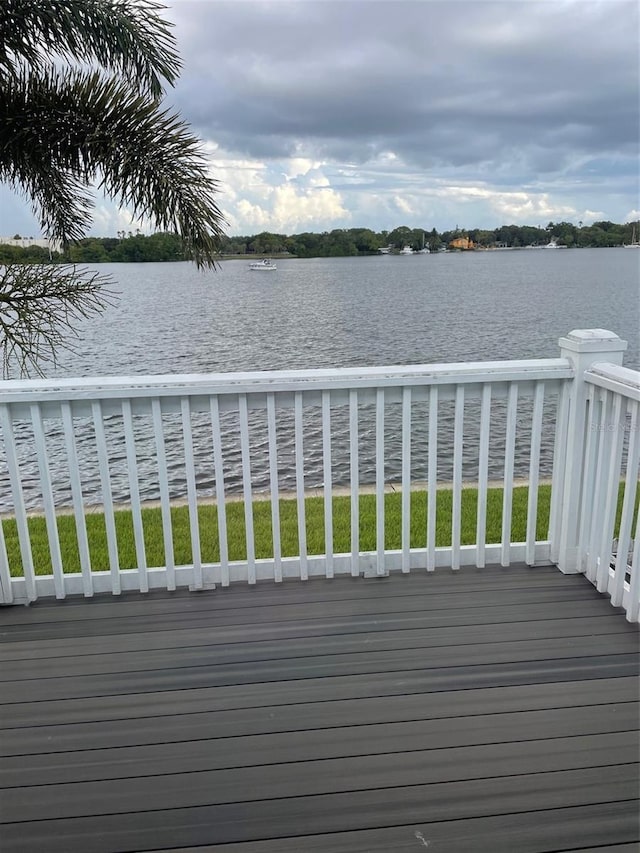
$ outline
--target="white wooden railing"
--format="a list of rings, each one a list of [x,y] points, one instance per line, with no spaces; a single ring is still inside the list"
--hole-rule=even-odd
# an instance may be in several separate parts
[[[584,373],[587,386],[587,428],[579,536],[579,556],[581,569],[600,591],[610,593],[613,606],[624,606],[630,621],[638,621],[640,596],[640,515],[637,510],[637,500],[640,452],[640,374],[615,364],[597,363]],[[623,496],[620,520],[616,525],[616,513],[621,491]]]
[[[69,595],[185,587],[201,589],[238,581],[371,574],[495,563],[557,564],[562,571],[608,576],[597,584],[637,619],[638,573],[603,568],[615,524],[609,524],[624,446],[588,428],[597,402],[601,419],[613,410],[619,420],[632,408],[625,472],[627,488],[619,537],[621,549],[630,542],[638,464],[637,374],[618,367],[626,344],[607,331],[593,330],[562,338],[560,358],[517,361],[194,376],[164,376],[10,381],[0,382],[0,582],[0,602],[8,604]],[[175,559],[173,504],[183,497],[188,509],[192,559],[187,566]],[[323,498],[324,550],[309,554],[306,497],[310,490]],[[148,565],[145,535],[149,538],[145,505],[156,501],[162,518],[163,565]],[[136,565],[121,568],[116,513],[121,504],[131,510]],[[334,533],[337,486],[345,488],[350,516],[350,550],[334,554]],[[233,559],[229,546],[228,502],[239,497],[244,501],[244,559]],[[400,491],[401,519],[400,548],[390,549],[385,541],[385,491]],[[523,541],[511,541],[514,485],[521,478],[528,482],[526,532]],[[256,552],[254,500],[269,500],[272,545],[268,557]],[[362,492],[367,486],[375,493],[375,549],[363,551],[360,534]],[[203,498],[215,500],[217,560],[205,560],[200,508]],[[86,519],[98,509],[103,513],[107,555],[104,565],[93,565]],[[70,571],[60,546],[60,512],[73,513],[79,570]],[[445,483],[451,490],[451,537],[447,545],[436,543],[437,493]],[[284,557],[280,497],[295,500],[297,554]],[[464,545],[461,530],[464,487],[471,480],[477,488],[474,543]],[[488,489],[496,482],[501,488],[501,541],[487,542]],[[541,478],[551,481],[549,535],[536,536]],[[48,553],[46,561],[32,548],[32,513],[44,515]],[[418,480],[426,492],[425,517],[416,519],[410,495]],[[7,530],[17,533],[20,568],[7,549]],[[585,538],[600,530],[597,555]],[[606,526],[599,521],[600,501],[607,505]],[[415,544],[415,523],[420,526],[420,544]]]

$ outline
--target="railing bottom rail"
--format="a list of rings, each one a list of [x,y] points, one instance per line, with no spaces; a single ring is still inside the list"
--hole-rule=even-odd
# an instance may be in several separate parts
[[[373,577],[386,577],[391,572],[428,571],[429,550],[425,548],[411,550],[409,568],[406,568],[405,555],[402,550],[384,551],[384,570],[380,572],[378,554],[374,552],[361,553],[355,566],[352,554],[333,554],[332,562],[332,576]],[[274,558],[255,560],[255,580],[263,582],[292,579],[325,578],[331,577],[327,572],[328,562],[325,555],[308,555],[304,561],[297,557],[285,557],[280,560],[278,573]],[[220,564],[203,564],[202,569],[202,584],[197,586],[193,584],[194,573],[192,564],[174,568],[175,587],[194,591],[214,589],[223,585],[223,572]],[[168,574],[165,567],[147,568],[148,590],[168,590]],[[140,592],[138,569],[122,569],[120,573],[120,592]],[[91,574],[93,594],[113,593],[111,578],[108,571],[98,571]],[[65,597],[84,596],[82,574],[78,573],[65,575],[64,586]],[[56,596],[54,575],[36,576],[36,590],[38,598],[50,598]],[[245,561],[229,563],[228,578],[230,583],[248,583],[249,566]],[[478,562],[478,551],[475,544],[459,548],[460,567],[484,568]],[[533,566],[551,566],[549,541],[536,542]],[[435,549],[435,569],[451,569],[453,549],[449,547],[440,547]],[[15,577],[12,581],[13,604],[29,604],[25,580]],[[499,565],[503,548],[499,543],[484,545],[485,565]],[[511,562],[523,564],[527,557],[528,543],[511,543]]]

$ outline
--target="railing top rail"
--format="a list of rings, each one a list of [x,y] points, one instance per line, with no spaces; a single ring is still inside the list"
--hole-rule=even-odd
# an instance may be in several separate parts
[[[638,371],[615,364],[602,362],[594,364],[585,371],[585,381],[596,386],[618,393],[633,400],[640,401],[640,371]]]
[[[205,395],[330,390],[403,386],[473,384],[493,382],[560,380],[573,378],[574,370],[568,358],[515,360],[398,366],[387,366],[231,373],[221,374],[149,375],[0,381],[0,402],[37,402],[41,401],[165,397],[191,395]]]

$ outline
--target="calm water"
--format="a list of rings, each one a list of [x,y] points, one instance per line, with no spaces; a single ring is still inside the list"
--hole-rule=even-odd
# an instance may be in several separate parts
[[[629,341],[626,364],[639,367],[640,294],[640,252],[618,249],[523,251],[424,256],[279,260],[276,273],[249,272],[246,261],[226,261],[217,272],[199,272],[190,264],[102,265],[114,277],[120,296],[119,305],[87,324],[76,355],[63,357],[49,375],[90,375],[203,372],[545,357],[558,356],[557,338],[576,328],[607,328]]]
[[[625,364],[640,367],[639,252],[609,250],[522,251],[428,256],[279,260],[276,273],[249,272],[246,261],[227,261],[217,272],[199,272],[190,264],[103,265],[99,271],[111,273],[120,296],[118,305],[84,325],[76,353],[63,355],[58,366],[48,370],[48,376],[183,373],[551,357],[558,356],[557,338],[576,328],[608,328],[630,342]],[[149,422],[135,419],[141,495],[146,501],[158,499],[155,448]],[[102,502],[92,424],[78,421],[78,451],[82,460],[83,492],[87,503]],[[42,502],[30,424],[22,424],[16,429],[27,505],[36,508]],[[321,430],[318,412],[308,411],[305,418],[305,486],[316,489],[322,482]],[[58,423],[46,424],[57,506],[71,503],[64,443]],[[194,416],[198,491],[204,496],[216,493],[212,475],[210,425],[200,416]],[[115,501],[129,500],[120,418],[106,420]],[[186,494],[181,427],[176,417],[166,416],[165,425],[173,498]],[[334,484],[349,483],[347,413],[337,411],[332,422]],[[241,467],[236,421],[232,416],[223,422],[226,437],[225,484],[230,493],[241,488]],[[258,490],[268,489],[266,435],[261,414],[252,419],[253,487]],[[289,412],[280,415],[279,465],[282,489],[296,487]],[[401,446],[396,412],[389,411],[386,433],[387,480],[399,479]],[[502,476],[504,439],[504,409],[499,402],[493,409],[490,477]],[[366,408],[362,413],[360,482],[372,482],[375,478],[373,433]],[[465,425],[464,478],[477,477],[478,438],[472,403]],[[451,408],[443,404],[440,414],[440,479],[450,478]],[[426,420],[413,436],[412,477],[423,480],[426,474]],[[531,406],[524,400],[518,416],[523,430],[516,461],[516,476],[528,475],[527,419]],[[543,432],[541,474],[549,474],[554,429]],[[6,466],[0,457],[0,509],[11,510]]]

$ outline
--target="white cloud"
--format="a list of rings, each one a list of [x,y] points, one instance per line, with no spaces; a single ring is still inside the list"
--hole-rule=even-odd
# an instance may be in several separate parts
[[[140,230],[145,233],[149,233],[154,230],[149,223],[143,220],[134,218],[130,210],[117,208],[112,204],[108,202],[97,204],[93,214],[93,223],[91,232],[99,236],[114,236],[120,231],[133,232]]]
[[[212,177],[219,181],[221,191],[226,198],[236,199],[241,194],[248,191],[266,198],[271,190],[265,179],[267,168],[266,164],[262,161],[246,159],[238,159],[228,155],[219,156],[221,152],[217,151],[218,156],[210,160],[210,172]]]
[[[330,187],[330,182],[328,178],[324,175],[320,173],[310,174],[309,173],[308,178],[307,185],[312,188],[326,188]]]
[[[416,212],[414,206],[410,203],[406,197],[395,196],[393,200],[397,208],[400,212],[405,214],[412,215]]]
[[[330,225],[339,220],[347,220],[351,217],[343,203],[341,194],[332,189],[306,190],[299,192],[290,184],[275,188],[273,196],[272,218],[275,230],[289,233],[307,227],[312,223]]]
[[[307,175],[308,173],[321,167],[323,162],[319,161],[314,161],[307,158],[297,157],[292,157],[287,161],[284,174],[289,179]]]
[[[510,221],[518,221],[536,224],[540,218],[551,219],[576,215],[576,207],[566,203],[551,199],[549,194],[544,192],[538,193],[522,191],[506,191],[493,189],[485,186],[446,186],[437,188],[431,191],[434,195],[461,203],[483,201],[487,203],[489,209],[493,211],[501,222],[505,217]]]
[[[603,219],[605,215],[603,211],[593,211],[585,208],[580,218],[582,222],[592,222]]]
[[[496,193],[489,201],[496,212],[519,221],[534,224],[540,219],[556,219],[574,216],[577,211],[574,206],[550,200],[549,195],[545,193],[534,196],[523,193]]]
[[[237,198],[232,209],[224,211],[229,224],[229,233],[248,234],[264,230],[281,233],[293,233],[304,229],[319,230],[333,226],[335,222],[349,220],[350,214],[343,204],[341,194],[330,188],[313,189],[309,188],[299,188],[292,184],[285,184],[280,186],[264,186],[257,194]]]
[[[270,227],[270,212],[257,204],[253,204],[245,199],[240,199],[235,206],[236,213],[224,212],[229,223],[231,233],[242,234],[249,234],[265,230],[272,230]]]

